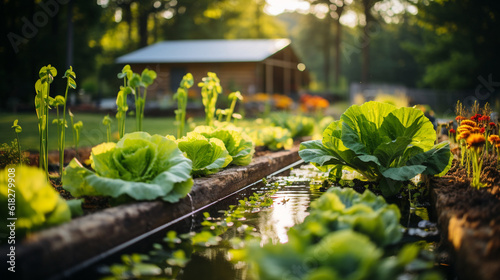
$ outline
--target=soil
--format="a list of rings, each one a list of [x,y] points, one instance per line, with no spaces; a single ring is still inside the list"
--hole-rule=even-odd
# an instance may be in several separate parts
[[[500,174],[496,155],[484,158],[481,180],[485,187],[478,189],[472,187],[466,169],[460,166],[459,162],[455,160],[447,175],[439,178],[431,178],[430,183],[432,187],[432,197],[435,203],[435,212],[441,232],[441,247],[449,250],[454,261],[459,279],[497,279],[500,271]]]

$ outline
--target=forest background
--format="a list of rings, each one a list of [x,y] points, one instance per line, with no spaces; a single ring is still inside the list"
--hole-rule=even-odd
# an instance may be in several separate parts
[[[294,48],[313,78],[307,92],[337,95],[342,98],[346,97],[351,83],[390,83],[415,88],[427,88],[439,91],[462,90],[478,95],[498,94],[500,87],[500,2],[494,0],[288,0],[281,10],[270,4],[279,0],[102,0],[85,1],[63,0],[0,0],[0,32],[2,36],[0,48],[0,78],[0,109],[8,111],[27,103],[32,110],[35,82],[38,78],[38,69],[50,63],[62,73],[71,65],[76,72],[79,89],[91,95],[93,100],[115,96],[121,82],[116,76],[122,66],[115,63],[116,58],[139,48],[164,40],[265,38],[290,38]],[[55,91],[64,89],[57,89],[64,83],[54,83]]]

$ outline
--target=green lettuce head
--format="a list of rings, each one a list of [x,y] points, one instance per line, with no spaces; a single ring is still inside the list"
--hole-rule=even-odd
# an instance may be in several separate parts
[[[29,233],[40,229],[70,221],[71,217],[71,213],[70,208],[67,203],[54,189],[47,180],[45,172],[35,167],[21,166],[12,166],[0,171],[0,202],[4,209],[0,211],[2,232],[8,229],[7,226],[11,221],[7,218],[16,218],[15,225],[16,237],[21,237]],[[15,202],[14,208],[10,209],[8,207],[11,202]]]
[[[191,132],[177,141],[179,148],[185,154],[187,158],[191,159],[193,163],[193,176],[201,176],[216,173],[222,168],[226,167],[233,159],[227,150],[222,140],[215,138],[208,138],[196,132]]]
[[[221,127],[216,129],[212,127],[208,126],[197,126],[194,131],[199,133],[207,138],[216,138],[221,140],[224,144],[229,153],[232,158],[231,164],[243,166],[250,164],[254,153],[254,145],[250,137],[243,132],[231,127]]]
[[[116,198],[124,196],[139,200],[153,200],[158,198],[170,202],[176,202],[189,193],[193,184],[191,176],[192,164],[191,160],[185,157],[178,147],[175,141],[159,135],[152,136],[145,132],[136,132],[125,135],[118,143],[104,143],[92,148],[91,159],[92,167],[96,172],[85,169],[75,158],[70,162],[63,175],[63,187],[76,197],[86,195],[109,196]]]

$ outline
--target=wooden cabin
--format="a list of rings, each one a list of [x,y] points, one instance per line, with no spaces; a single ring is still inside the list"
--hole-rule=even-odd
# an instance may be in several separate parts
[[[293,50],[289,39],[241,39],[239,40],[191,40],[169,41],[160,42],[135,51],[118,58],[116,62],[124,65],[129,63],[134,72],[141,73],[146,67],[156,71],[158,75],[157,80],[148,90],[148,95],[159,95],[175,93],[183,76],[188,72],[194,74],[195,84],[192,89],[198,91],[197,83],[210,72],[215,72],[220,79],[225,94],[238,90],[245,94],[252,94],[260,92],[267,93],[279,93],[289,95],[296,94],[301,88],[308,87],[309,77],[305,65],[301,63]]]

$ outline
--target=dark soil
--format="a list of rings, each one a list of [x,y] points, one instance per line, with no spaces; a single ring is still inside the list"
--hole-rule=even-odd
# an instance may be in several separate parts
[[[437,178],[431,178],[430,182],[433,187],[432,193],[436,208],[436,213],[441,233],[441,246],[448,249],[455,260],[458,279],[496,279],[500,273],[500,175],[496,156],[491,156],[484,159],[481,181],[486,186],[478,190],[470,185],[470,179],[465,168],[461,167],[458,161],[454,161],[452,167],[445,177]]]

